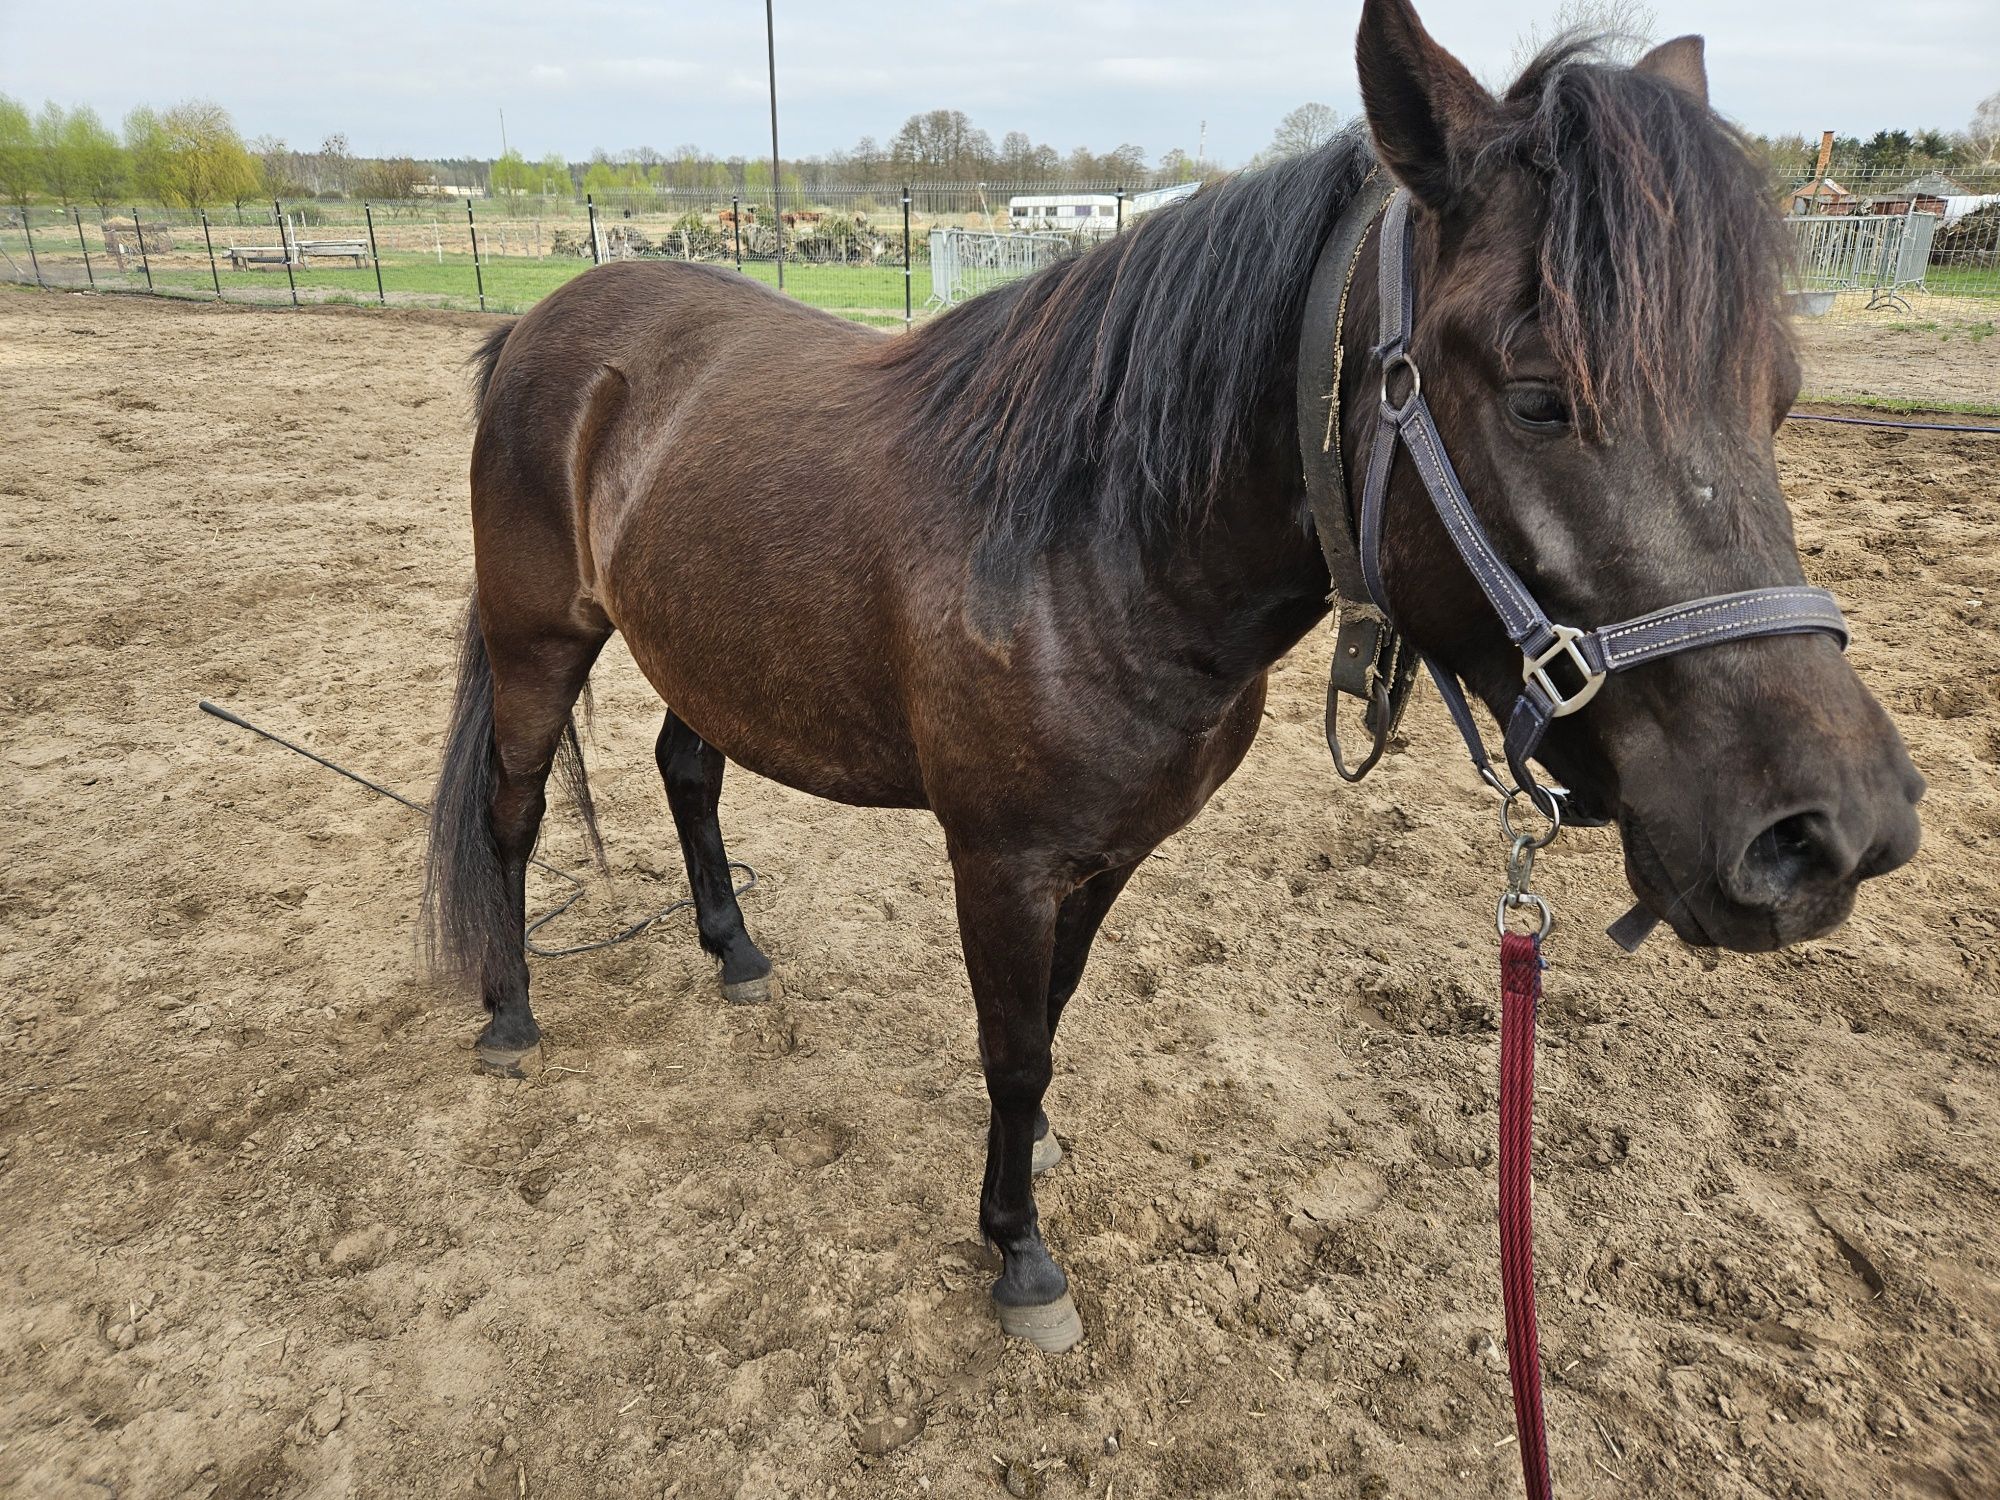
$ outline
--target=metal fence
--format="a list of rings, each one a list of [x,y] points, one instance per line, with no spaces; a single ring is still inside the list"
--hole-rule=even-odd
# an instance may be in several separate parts
[[[931,249],[939,232],[973,236],[989,247],[952,261],[983,289],[1049,263],[1048,244],[1078,247],[1097,236],[1013,235],[1007,228],[1014,191],[948,186],[816,189],[773,199],[686,190],[574,203],[558,198],[435,198],[389,203],[325,201],[246,203],[202,211],[141,205],[88,209],[45,206],[0,211],[0,278],[42,285],[265,305],[352,303],[518,312],[596,263],[615,260],[674,260],[725,266],[841,316],[881,326],[902,325],[970,294],[962,278],[941,297],[932,281]],[[1125,227],[1125,194],[1114,187],[1102,199],[1117,206],[1108,232]],[[1088,190],[1029,184],[1041,192],[1096,202]],[[1009,251],[1003,245],[1016,237],[1033,250]]]
[[[1909,210],[1901,215],[1829,215],[1795,216],[1785,221],[1793,239],[1795,288],[1806,293],[1869,292],[1869,308],[1898,304],[1907,308],[1904,289],[1925,290],[1931,252],[1940,218],[1939,214]]]
[[[927,245],[930,279],[930,304],[947,308],[996,286],[1072,256],[1097,241],[1099,236],[1038,231],[1006,232],[943,227],[931,229]]]
[[[1780,193],[1794,252],[1794,283],[1809,311],[1821,311],[1850,297],[1865,310],[1892,307],[1906,311],[1922,299],[2000,299],[2000,168],[1877,169],[1834,164],[1825,171],[1784,174]]]
[[[1125,228],[1173,190],[1026,182],[834,188],[789,186],[777,197],[714,189],[651,190],[578,203],[563,197],[430,198],[398,203],[327,201],[243,203],[201,212],[146,206],[0,208],[0,277],[28,283],[273,305],[337,302],[520,311],[600,260],[671,259],[730,267],[839,315],[885,327],[905,324]],[[1961,313],[2000,311],[2000,169],[1888,172],[1834,166],[1822,174],[1776,172],[1772,186],[1796,248],[1794,284],[1806,312],[1954,298]]]

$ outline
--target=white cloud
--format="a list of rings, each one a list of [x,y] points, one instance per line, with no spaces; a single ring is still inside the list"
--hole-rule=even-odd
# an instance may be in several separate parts
[[[363,153],[492,154],[498,151],[497,109],[505,109],[510,139],[531,156],[695,141],[722,155],[768,150],[762,7],[651,0],[576,0],[564,9],[536,0],[356,0],[294,8],[281,26],[248,27],[220,0],[98,0],[86,30],[59,8],[0,1],[0,90],[19,98],[89,104],[114,121],[135,105],[209,96],[229,107],[245,134],[271,133],[309,144],[339,130]],[[849,147],[864,133],[885,140],[913,111],[960,107],[995,137],[1017,128],[1060,149],[1137,142],[1153,157],[1176,146],[1193,151],[1204,120],[1212,159],[1241,162],[1267,143],[1280,115],[1308,98],[1355,111],[1353,28],[1359,5],[1306,0],[1050,0],[873,0],[864,8],[818,0],[776,0],[781,129],[788,155]],[[1789,9],[1724,0],[1654,0],[1664,33],[1705,32],[1714,98],[1723,111],[1756,131],[1958,127],[2000,82],[2000,7],[1991,0],[1896,0],[1894,29],[1884,32],[1880,0],[1821,0],[1806,28]],[[1554,11],[1555,0],[1418,0],[1427,26],[1481,77],[1504,73],[1516,34]]]
[[[1203,81],[1213,75],[1212,65],[1192,58],[1133,56],[1103,58],[1096,63],[1094,70],[1098,76],[1110,81],[1129,84],[1167,86]]]

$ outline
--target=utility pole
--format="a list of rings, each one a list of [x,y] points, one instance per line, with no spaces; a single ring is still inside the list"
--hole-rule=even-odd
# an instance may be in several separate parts
[[[1205,158],[1206,120],[1202,119],[1200,123],[1196,164],[1198,169],[1202,167]]]
[[[503,158],[508,152],[508,146],[505,127],[504,108],[498,111],[499,115],[500,131],[502,137],[503,151]]]
[[[776,236],[776,264],[777,286],[781,291],[784,286],[784,235],[781,198],[781,175],[776,94],[773,0],[765,0],[767,19],[767,58],[769,73],[773,185],[773,223]]]

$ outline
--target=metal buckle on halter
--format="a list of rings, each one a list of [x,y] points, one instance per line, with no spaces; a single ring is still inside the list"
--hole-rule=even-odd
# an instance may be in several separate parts
[[[1549,714],[1552,719],[1576,712],[1587,704],[1602,686],[1607,673],[1594,670],[1576,643],[1588,633],[1575,627],[1550,623],[1556,639],[1540,653],[1531,655],[1524,651],[1523,681],[1538,687],[1550,703]],[[1582,678],[1582,685],[1574,694],[1566,695],[1557,686],[1547,669],[1550,663],[1565,656]]]

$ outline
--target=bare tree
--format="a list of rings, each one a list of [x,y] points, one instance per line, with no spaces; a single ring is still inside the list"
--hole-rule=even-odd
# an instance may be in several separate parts
[[[1341,120],[1336,111],[1320,102],[1307,102],[1288,112],[1281,120],[1270,144],[1256,160],[1266,162],[1313,151],[1331,141],[1341,128]]]
[[[1550,43],[1570,33],[1595,38],[1602,53],[1615,62],[1633,63],[1651,47],[1658,29],[1658,17],[1653,7],[1642,0],[1562,0],[1546,25],[1532,25],[1518,37],[1510,60],[1509,77],[1517,75]]]
[[[1991,165],[2000,159],[2000,91],[1996,91],[1979,102],[1965,132],[1965,141],[1974,164]]]
[[[353,186],[357,195],[365,199],[379,201],[399,201],[413,198],[423,174],[411,158],[389,158],[360,162],[353,173]]]

